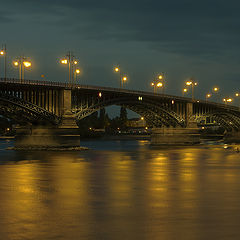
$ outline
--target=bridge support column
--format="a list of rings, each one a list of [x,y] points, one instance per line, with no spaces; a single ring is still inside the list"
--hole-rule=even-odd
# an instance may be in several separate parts
[[[58,140],[59,144],[64,146],[65,145],[76,146],[80,146],[80,134],[79,127],[77,126],[75,117],[72,113],[72,99],[71,90],[66,89],[64,90],[63,90],[61,96],[62,94],[60,105],[60,113],[62,116],[62,121],[58,128],[54,129],[51,131],[55,137],[54,136],[55,140]]]
[[[225,134],[224,138],[224,142],[227,143],[240,143],[240,131],[236,132],[232,132]]]
[[[186,103],[185,118],[186,125],[188,126],[190,122],[190,118],[193,114],[193,103]]]
[[[77,127],[75,116],[74,116],[71,111],[72,109],[72,101],[71,90],[63,90],[62,96],[62,104],[61,102],[62,108],[62,121],[60,126],[59,124],[59,128],[65,128],[78,129],[78,125]]]
[[[20,127],[16,129],[15,145],[16,148],[27,148],[25,149],[34,148],[41,148],[45,149],[50,148],[63,148],[76,147],[80,147],[80,136],[78,132],[77,131],[77,134],[75,129],[58,128],[54,128],[43,126],[27,126],[23,127]]]
[[[199,128],[174,128],[172,127],[168,128],[165,127],[161,128],[155,128],[152,130],[151,139],[151,144],[154,145],[191,145],[200,143],[200,135],[198,129]]]
[[[71,111],[71,90],[63,90],[59,96],[59,104],[55,104],[59,107],[58,111],[60,116],[62,116],[62,120],[61,124],[57,127],[51,126],[32,126],[30,125],[26,127],[21,127],[16,129],[17,134],[16,135],[15,148],[27,148],[25,149],[33,148],[41,148],[45,149],[50,148],[63,148],[76,147],[80,147],[80,136],[79,129],[76,123],[75,118]]]

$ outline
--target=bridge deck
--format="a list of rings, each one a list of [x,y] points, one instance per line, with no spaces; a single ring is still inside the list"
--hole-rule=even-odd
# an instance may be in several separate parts
[[[176,101],[176,100],[184,102],[199,103],[205,104],[230,110],[239,111],[239,107],[209,101],[197,99],[192,100],[191,98],[183,97],[174,95],[162,94],[136,90],[131,90],[118,88],[106,87],[89,85],[75,84],[71,84],[67,83],[50,81],[34,80],[24,80],[22,83],[19,79],[11,78],[3,79],[5,78],[0,78],[0,85],[6,85],[4,84],[19,86],[30,86],[28,85],[35,86],[44,87],[68,89],[90,90],[104,92],[115,92],[128,94],[132,94],[142,96],[154,97],[159,98],[168,98],[168,99]]]

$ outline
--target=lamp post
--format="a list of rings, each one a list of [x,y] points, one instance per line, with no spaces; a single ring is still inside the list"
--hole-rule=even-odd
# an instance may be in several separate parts
[[[121,79],[122,83],[122,87],[124,87],[124,85],[127,81],[128,80],[127,76],[123,76]]]
[[[218,87],[214,87],[213,90],[213,92],[217,93],[219,90],[219,88]]]
[[[76,60],[74,55],[69,51],[64,58],[60,60],[60,63],[63,64],[68,65],[69,75],[69,84],[73,83],[74,79],[74,73],[76,69],[75,68],[75,67],[78,63],[78,61]]]
[[[24,68],[27,68],[31,67],[32,63],[29,60],[28,61],[26,57],[21,56],[17,58],[16,59],[13,63],[14,65],[15,66],[19,68],[19,77],[20,83],[23,83],[24,81]]]
[[[192,100],[194,100],[194,87],[198,85],[198,83],[193,81],[193,79],[190,79],[190,80],[186,82],[187,87],[188,86],[192,86]]]
[[[0,52],[0,56],[4,56],[4,79],[6,82],[7,70],[7,50],[6,45],[5,43],[2,47],[2,50]]]
[[[155,77],[152,83],[151,81],[151,85],[153,88],[153,92],[155,93],[157,92],[157,88],[162,88],[162,93],[164,93],[164,82],[163,84],[164,77],[164,73],[162,73],[158,75],[156,79]]]
[[[182,96],[184,96],[188,91],[187,87],[186,89],[185,87],[182,91]]]
[[[223,99],[223,101],[227,106],[228,103],[232,103],[233,101],[233,99],[228,97],[227,97]]]
[[[162,82],[158,82],[158,80],[154,80],[151,84],[151,85],[153,88],[153,92],[156,93],[157,93],[157,88],[163,88],[163,83]]]
[[[116,66],[115,68],[114,66],[114,72],[119,74],[119,78],[120,82],[119,80],[120,88],[122,88],[122,79],[120,66]]]
[[[207,93],[205,97],[206,102],[207,100],[208,99],[213,95],[209,93]]]
[[[218,95],[219,91],[219,87],[213,87],[213,93],[217,94],[216,95],[216,101],[219,101],[219,93]]]
[[[76,69],[74,72],[74,82],[76,85],[77,81],[77,75],[80,74],[81,70],[80,72],[80,69]]]
[[[127,74],[122,74],[121,69],[119,65],[118,65],[114,67],[114,72],[119,74],[119,80],[120,88],[123,88],[124,86],[124,82],[125,84],[128,79],[129,78],[125,75]]]
[[[162,93],[164,94],[165,87],[164,80],[165,80],[164,73],[163,72],[158,75],[159,84],[158,82],[157,87],[161,87],[162,89]]]
[[[239,109],[240,107],[240,93],[237,92],[235,95],[238,99],[239,97]]]

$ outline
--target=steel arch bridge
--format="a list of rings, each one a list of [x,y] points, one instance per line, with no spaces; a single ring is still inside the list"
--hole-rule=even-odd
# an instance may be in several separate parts
[[[189,122],[205,122],[209,119],[223,127],[228,131],[240,131],[240,111],[238,107],[231,106],[212,102],[196,100],[182,97],[163,94],[156,94],[148,92],[128,90],[123,89],[82,85],[77,85],[43,81],[27,81],[21,82],[17,79],[0,79],[0,114],[21,123],[28,122],[46,122],[57,126],[62,125],[66,115],[76,120],[80,120],[105,107],[113,105],[123,106],[143,116],[150,125],[155,127],[170,126],[184,128],[188,126]]]

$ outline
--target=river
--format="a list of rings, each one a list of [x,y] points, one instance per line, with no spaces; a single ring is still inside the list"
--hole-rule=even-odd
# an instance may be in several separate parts
[[[8,150],[4,148],[14,145],[12,141],[0,140],[0,239],[7,240],[78,240],[128,240],[209,239],[240,239],[240,154],[230,149],[224,149],[223,145],[212,145],[191,147],[151,148],[148,141],[104,141],[96,140],[82,141],[81,145],[91,149],[79,152],[36,151],[28,152]]]

